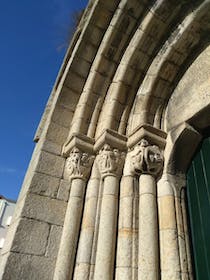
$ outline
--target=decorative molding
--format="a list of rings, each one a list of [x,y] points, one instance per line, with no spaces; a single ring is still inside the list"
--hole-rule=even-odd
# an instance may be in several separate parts
[[[129,135],[127,143],[128,147],[131,148],[138,144],[141,139],[145,139],[146,140],[150,143],[154,145],[157,145],[161,150],[164,149],[164,148],[166,144],[166,140],[167,134],[163,131],[152,126],[148,124],[144,124],[138,127]]]
[[[172,194],[170,194],[180,198],[181,197],[181,193],[182,189],[186,189],[186,183],[187,185],[186,178],[186,174],[184,173],[171,174],[167,173],[163,173],[158,183],[162,186],[165,184],[169,184],[172,190]],[[162,187],[159,191],[159,192],[158,196],[162,196],[166,195],[165,193],[165,189]]]
[[[165,149],[165,154],[164,173],[174,174],[181,173],[186,174],[188,167],[192,160],[194,154],[198,146],[201,142],[204,136],[199,132],[191,125],[186,122],[184,122],[174,128],[168,132],[167,143]]]
[[[127,151],[127,138],[125,135],[119,134],[119,133],[115,131],[110,129],[105,129],[101,134],[96,140],[96,142],[94,146],[94,150],[97,151],[98,151],[103,148],[104,145],[107,144],[118,149],[119,150],[123,151]]]
[[[148,174],[156,176],[158,176],[162,170],[163,166],[163,157],[162,153],[160,149],[157,145],[150,145],[148,141],[147,140],[143,138],[135,145],[133,149],[128,152],[124,169],[124,175],[133,175]]]
[[[88,178],[93,161],[95,157],[94,156],[84,152],[79,149],[80,148],[74,147],[71,151],[68,158],[67,158],[64,171],[64,179],[70,180],[72,179],[79,178],[85,180]]]
[[[125,153],[120,151],[117,149],[113,148],[108,144],[104,144],[104,145],[99,152],[99,153],[96,159],[97,160],[97,164],[102,177],[104,178],[105,176],[112,175],[118,177],[121,175],[124,163],[125,155]]]
[[[62,152],[63,156],[68,157],[73,148],[76,147],[81,150],[86,152],[92,154],[94,153],[93,149],[94,143],[94,139],[91,138],[85,135],[81,134],[73,134],[69,136],[63,147]]]

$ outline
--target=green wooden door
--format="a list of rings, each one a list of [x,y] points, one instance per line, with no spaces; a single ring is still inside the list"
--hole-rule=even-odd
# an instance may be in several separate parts
[[[187,189],[188,207],[190,219],[190,225],[192,241],[194,263],[196,280],[210,280],[210,137],[204,140],[200,150],[198,152],[194,158],[192,163],[188,171],[187,178]]]

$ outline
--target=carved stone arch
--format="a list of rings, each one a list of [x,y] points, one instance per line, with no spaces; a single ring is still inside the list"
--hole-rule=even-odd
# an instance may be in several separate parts
[[[78,103],[78,109],[75,115],[73,126],[71,129],[70,134],[80,132],[86,134],[90,137],[94,137],[99,115],[107,92],[122,56],[132,36],[136,29],[137,22],[146,11],[146,5],[140,5],[138,1],[126,2],[121,1],[113,14],[110,24],[105,33],[101,43],[91,66],[89,75],[85,84]],[[81,116],[81,112],[84,117],[78,123],[78,116]],[[82,127],[86,122],[87,126],[86,129]]]
[[[137,95],[133,108],[134,116],[137,114],[137,118],[130,119],[130,131],[136,127],[140,121],[142,123],[146,122],[152,124],[153,124],[157,127],[161,127],[160,120],[162,117],[163,110],[174,89],[182,77],[189,66],[209,43],[209,38],[208,34],[209,26],[209,2],[208,1],[196,6],[194,10],[189,12],[185,16],[182,23],[176,27],[167,39],[151,64],[148,70],[143,82],[140,86]]]
[[[164,169],[163,173],[172,176],[169,180],[170,182],[176,181],[180,176],[184,179],[178,183],[178,187],[174,187],[174,191],[178,194],[180,190],[180,185],[185,187],[185,175],[196,150],[204,137],[208,128],[209,131],[210,120],[209,116],[210,112],[209,102],[210,102],[209,94],[210,90],[209,84],[210,70],[209,60],[210,54],[210,47],[208,45],[194,61],[182,77],[170,98],[165,105],[165,112],[162,116],[162,123],[164,128],[167,133],[166,145],[164,153],[165,162],[164,163]],[[174,186],[177,184],[171,183]]]
[[[203,37],[209,29],[209,1],[129,0],[91,0],[89,4],[66,56],[36,136],[37,145],[22,188],[12,226],[8,236],[8,245],[4,248],[1,262],[0,279],[28,280],[33,278],[61,280],[70,279],[74,280],[147,279],[152,280],[167,279],[193,279],[189,255],[186,263],[183,241],[187,239],[180,226],[180,191],[184,184],[182,175],[185,170],[206,126],[203,116],[209,113],[209,99],[201,103],[201,108],[192,108],[193,114],[187,116],[175,124],[168,121],[177,120],[178,105],[173,103],[176,93],[175,86],[182,81],[187,74],[186,67],[190,64],[200,52],[209,39]],[[185,153],[179,153],[183,145],[186,146]],[[177,97],[180,105],[186,99]],[[205,89],[206,83],[203,87],[203,96],[207,96]],[[170,112],[170,106],[174,108],[175,116]],[[190,136],[192,146],[186,144]],[[160,81],[164,81],[162,87],[158,89]],[[178,116],[185,113],[180,109]]]
[[[210,119],[209,120],[210,111],[210,107],[208,104],[206,107],[187,121],[175,127],[169,131],[167,137],[165,150],[164,155],[165,160],[164,167],[164,173],[175,174],[186,174],[188,168],[196,151],[204,138],[209,135]]]
[[[180,11],[185,12],[191,9],[191,5],[189,3],[185,4],[181,3],[177,4],[174,2],[169,4],[166,0],[153,4],[139,23],[139,25],[131,39],[126,49],[107,93],[98,124],[98,128],[96,132],[96,137],[100,134],[101,130],[108,128],[118,130],[119,133],[126,134],[127,126],[129,115],[132,115],[131,111],[138,89],[147,73],[149,67],[168,34],[170,34],[172,27],[178,23],[180,19]],[[108,124],[103,124],[107,114],[111,116],[110,120]],[[113,117],[114,112],[117,112],[117,120]],[[173,7],[173,13],[170,12]]]
[[[59,141],[57,150],[60,155],[61,151],[60,146],[63,145],[69,133],[73,121],[73,117],[86,81],[90,73],[91,66],[96,56],[99,47],[105,34],[107,29],[120,1],[116,0],[109,3],[107,1],[98,0],[94,1],[90,1],[84,13],[65,56],[63,63],[57,77],[45,110],[34,138],[36,142],[40,140],[43,141],[48,140],[50,144],[48,146],[52,145],[52,142],[56,142],[56,132],[54,128],[50,126],[53,122],[60,134],[64,136]],[[87,122],[82,122],[80,129],[85,126],[87,130]],[[80,108],[80,116],[83,114]]]
[[[163,127],[167,133],[166,144],[164,152],[164,168],[162,177],[158,183],[158,197],[160,213],[160,246],[165,247],[167,240],[170,240],[170,236],[164,237],[168,234],[164,224],[164,212],[160,212],[163,206],[174,218],[175,224],[170,226],[174,231],[174,236],[176,236],[176,245],[174,246],[173,253],[177,261],[174,265],[180,267],[182,277],[187,271],[190,278],[193,274],[191,259],[189,236],[188,231],[189,217],[186,212],[185,198],[186,192],[186,173],[194,155],[206,134],[206,130],[209,134],[210,117],[209,119],[210,111],[210,86],[209,82],[210,76],[210,46],[206,46],[183,75],[166,104],[165,112],[162,118]],[[170,272],[170,260],[168,260],[160,266],[165,268]],[[164,201],[167,201],[166,205]]]
[[[164,154],[165,156],[164,169],[164,173],[168,173],[173,175],[177,174],[185,174],[195,152],[202,139],[202,135],[191,126],[187,123],[183,123],[169,132],[167,137],[166,146]]]
[[[209,84],[210,76],[210,46],[207,46],[194,61],[185,73],[168,101],[166,107],[162,122],[164,123],[164,127],[168,134],[166,143],[165,154],[165,171],[174,174],[177,172],[185,173],[189,165],[197,147],[204,137],[205,137],[210,125],[210,88]]]

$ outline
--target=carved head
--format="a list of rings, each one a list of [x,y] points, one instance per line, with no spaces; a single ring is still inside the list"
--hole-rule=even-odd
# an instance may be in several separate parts
[[[74,165],[78,164],[81,158],[81,154],[80,150],[76,147],[74,147],[71,152],[69,157],[69,161],[71,161],[71,164],[76,164]]]
[[[147,140],[145,139],[143,139],[137,144],[141,147],[147,147],[149,144]]]

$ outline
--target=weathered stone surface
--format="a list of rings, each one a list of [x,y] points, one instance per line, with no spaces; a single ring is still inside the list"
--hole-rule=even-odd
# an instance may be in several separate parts
[[[35,173],[30,184],[29,191],[36,194],[46,196],[53,198],[56,198],[58,190],[59,184],[59,178],[56,178],[45,174],[39,173]]]
[[[42,146],[42,151],[44,151],[50,153],[54,155],[58,155],[59,156],[61,155],[62,147],[61,145],[48,140],[45,140]]]
[[[77,92],[81,92],[85,83],[85,79],[79,75],[73,72],[71,72],[70,75],[67,76],[66,85],[66,86],[72,90]]]
[[[24,207],[21,216],[26,217],[38,220],[44,221],[51,224],[59,225],[63,225],[66,208],[66,202],[60,200],[52,199],[47,197],[41,196],[34,194],[29,194],[26,199]]]
[[[10,236],[14,235],[14,240],[13,238],[12,244],[6,243],[6,245],[3,250],[3,253],[8,251],[8,249],[12,250],[10,251],[26,254],[40,255],[44,255],[46,249],[50,226],[46,223],[45,223],[35,220],[23,218],[23,219],[18,220],[10,226],[9,233]],[[11,248],[6,248],[9,244]],[[15,236],[14,234],[15,231]]]
[[[1,259],[0,279],[5,280],[25,279],[60,280],[70,279],[75,280],[137,280],[170,280],[192,279],[187,213],[183,202],[180,198],[180,189],[185,185],[176,181],[178,176],[183,177],[195,149],[203,137],[202,133],[210,126],[210,94],[209,47],[204,49],[208,42],[208,36],[210,29],[210,1],[187,1],[91,0],[80,22],[57,79],[35,139],[38,142],[26,176]],[[91,155],[91,164],[88,164],[86,152],[84,146]],[[137,150],[132,148],[139,143]],[[125,167],[123,160],[127,155]],[[96,159],[93,164],[93,152]],[[141,126],[144,133],[139,133]]]
[[[161,259],[161,269],[164,271],[168,271],[167,275],[168,274],[175,275],[180,271],[180,267],[179,260],[177,257],[177,244],[178,240],[177,231],[175,230],[169,230],[171,229],[167,230],[160,231],[160,243],[165,245],[161,248],[161,255],[165,256],[162,258]]]
[[[167,122],[167,130],[169,130],[176,126],[176,125],[189,119],[209,105],[210,101],[210,96],[209,92],[210,88],[210,47],[208,47],[194,62],[188,69],[184,75],[176,88],[170,101],[168,105],[166,114]],[[200,126],[208,122],[209,124],[209,117],[208,119],[201,121]]]
[[[71,183],[71,190],[66,212],[64,223],[58,255],[55,268],[55,272],[54,279],[64,279],[72,275],[74,267],[74,263],[79,235],[80,226],[82,217],[83,203],[86,185],[83,177],[81,173],[82,172],[86,173],[87,171],[79,168],[83,161],[79,162],[77,167],[81,170],[80,171],[79,177],[73,177]],[[87,169],[90,168],[88,164]],[[71,180],[71,178],[68,179]]]
[[[72,90],[66,87],[64,87],[62,93],[62,94],[59,99],[59,105],[65,108],[73,113],[78,102],[80,96],[79,93]]]
[[[73,114],[72,110],[68,109],[67,107],[61,104],[59,105],[58,105],[53,114],[52,119],[53,121],[61,126],[68,128],[70,127],[71,122],[73,115]]]
[[[131,267],[132,263],[132,254],[133,248],[132,250],[133,244],[133,231],[130,229],[128,229],[124,228],[119,231],[119,236],[118,236],[120,243],[118,247],[117,246],[118,254],[117,263],[117,267]]]
[[[132,268],[124,267],[117,267],[116,270],[116,280],[123,280],[132,279]],[[138,271],[138,270],[137,268],[136,271],[136,275]]]
[[[2,266],[0,270],[0,279],[6,279],[10,280],[14,279],[18,280],[19,279],[24,279],[26,280],[31,270],[30,262],[31,258],[31,255],[22,254],[16,253],[11,252],[10,255],[3,256],[2,259],[1,265],[4,265],[4,267]],[[35,279],[37,278],[33,278],[31,279]]]
[[[2,279],[13,280],[29,280],[27,279],[36,280],[40,280],[38,279],[46,280],[53,279],[53,272],[52,268],[54,265],[55,260],[41,256],[34,256],[26,254],[15,253],[11,253],[8,258],[7,261],[7,265],[4,271],[5,272],[0,272],[0,278]]]
[[[60,182],[59,189],[58,188],[57,198],[61,200],[68,201],[69,197],[69,194],[71,185],[69,181],[67,180],[63,180],[63,178]]]
[[[39,161],[35,171],[56,177],[61,178],[63,171],[65,160],[65,159],[60,156],[55,155],[44,151],[42,151],[40,155]]]
[[[48,238],[48,242],[46,250],[45,256],[51,258],[56,258],[58,253],[59,246],[62,232],[62,227],[60,226],[51,225]]]
[[[160,198],[159,199],[159,226],[160,230],[169,229],[175,229],[176,227],[175,208],[174,201],[174,197],[172,196],[165,196]]]
[[[89,278],[89,276],[90,264],[85,263],[82,263],[78,265],[77,263],[75,267],[74,279],[83,280],[88,280]]]
[[[46,135],[46,139],[54,143],[61,145],[63,145],[68,135],[69,130],[67,128],[60,125],[52,121],[49,127]]]

